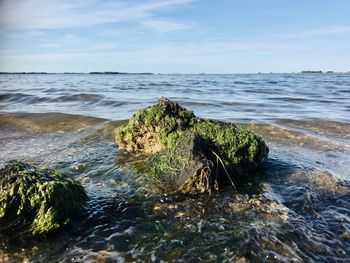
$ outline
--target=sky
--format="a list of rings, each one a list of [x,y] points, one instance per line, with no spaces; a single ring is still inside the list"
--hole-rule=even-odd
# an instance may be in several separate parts
[[[298,72],[303,70],[350,71],[350,0],[162,0],[0,0],[0,71],[13,72],[29,71],[62,72],[79,72],[102,71],[172,73],[246,73],[269,72]]]

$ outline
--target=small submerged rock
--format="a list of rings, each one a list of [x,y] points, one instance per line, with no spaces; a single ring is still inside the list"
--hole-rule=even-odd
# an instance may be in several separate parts
[[[194,113],[161,96],[158,104],[138,111],[126,124],[116,128],[116,142],[119,147],[127,152],[138,154],[146,157],[145,164],[142,170],[150,182],[163,192],[194,194],[209,192],[214,189],[218,189],[225,184],[249,179],[251,172],[258,170],[269,151],[264,141],[257,135],[247,129],[228,122],[223,122],[195,117]]]
[[[6,163],[0,168],[0,229],[7,230],[24,230],[34,235],[42,234],[46,234],[55,230],[68,223],[75,214],[76,214],[83,204],[87,197],[83,188],[80,183],[57,171],[46,169],[39,169],[21,161],[14,160]]]

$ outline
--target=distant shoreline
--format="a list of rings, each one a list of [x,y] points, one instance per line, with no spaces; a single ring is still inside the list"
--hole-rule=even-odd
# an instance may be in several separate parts
[[[269,72],[271,73],[263,72],[265,73],[260,72],[254,73],[162,73],[142,72],[138,73],[126,72],[115,72],[111,71],[101,72],[97,71],[91,72],[0,72],[0,75],[16,75],[14,74],[22,75],[20,74],[27,75],[53,75],[58,74],[75,75],[80,74],[89,75],[227,75],[262,74],[350,74],[350,71],[346,72],[323,71],[319,71],[307,70],[308,71],[294,72]]]
[[[154,73],[143,72],[139,73],[118,72],[61,72],[63,73],[55,72],[0,72],[0,74],[37,74],[41,75],[52,74],[94,74],[113,75],[153,75]]]

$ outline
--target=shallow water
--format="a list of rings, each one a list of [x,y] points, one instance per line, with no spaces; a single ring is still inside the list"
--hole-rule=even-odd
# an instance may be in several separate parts
[[[295,75],[203,75],[94,75],[84,74],[70,75],[58,74],[56,75],[0,75],[0,81],[1,93],[0,98],[1,106],[0,110],[4,112],[58,112],[69,113],[113,119],[127,119],[139,108],[147,106],[156,102],[159,96],[163,96],[176,100],[186,107],[193,109],[200,116],[220,119],[268,121],[281,118],[301,120],[310,119],[318,119],[333,120],[349,122],[350,118],[350,75],[323,74]]]
[[[57,168],[73,176],[84,185],[90,198],[84,213],[61,232],[45,240],[23,240],[15,236],[0,232],[0,261],[89,262],[171,261],[178,262],[350,262],[350,75],[323,75],[94,75],[0,75],[0,162],[16,158],[23,159],[36,165]],[[263,180],[252,185],[247,185],[238,194],[230,187],[208,197],[157,196],[149,194],[142,184],[142,176],[122,168],[123,156],[113,142],[113,129],[130,116],[139,108],[155,103],[160,95],[168,97],[195,111],[198,116],[237,122],[255,131],[265,139],[270,149],[270,159],[266,162]]]

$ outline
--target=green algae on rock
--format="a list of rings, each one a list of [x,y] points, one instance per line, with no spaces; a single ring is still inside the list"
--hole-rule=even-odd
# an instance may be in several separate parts
[[[131,117],[128,123],[116,129],[116,142],[119,147],[128,152],[144,154],[148,157],[143,171],[149,180],[156,184],[162,192],[177,192],[189,194],[194,194],[207,192],[217,188],[229,182],[249,179],[250,172],[258,169],[268,154],[268,148],[265,143],[260,137],[249,130],[231,123],[195,117],[194,113],[161,96],[158,104],[139,111]]]
[[[204,153],[203,144],[200,137],[196,134],[192,132],[187,131],[179,136],[174,147],[170,147],[158,153],[152,154],[147,160],[147,165],[145,170],[149,181],[157,186],[162,192],[179,192],[189,194],[193,194],[202,193],[209,189],[216,188],[214,179],[212,180],[211,176],[214,166],[212,162],[205,157]]]
[[[82,186],[76,181],[56,171],[48,169],[39,169],[21,161],[14,160],[6,163],[0,168],[0,229],[9,230],[23,230],[34,235],[46,234],[59,228],[69,222],[86,200],[87,196]]]

